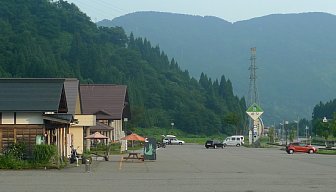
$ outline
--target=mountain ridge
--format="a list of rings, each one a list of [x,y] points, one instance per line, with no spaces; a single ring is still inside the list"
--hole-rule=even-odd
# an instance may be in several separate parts
[[[240,98],[233,94],[231,82],[222,76],[220,80],[211,81],[205,74],[199,81],[189,76],[188,71],[182,70],[174,59],[169,59],[165,52],[161,50],[159,46],[152,46],[151,42],[142,38],[136,38],[132,35],[128,36],[121,27],[99,27],[93,22],[73,4],[69,4],[65,1],[36,0],[32,1],[12,0],[2,0],[0,4],[0,78],[78,78],[81,84],[116,84],[127,85],[128,94],[132,116],[127,123],[127,131],[136,128],[170,128],[174,122],[174,130],[182,130],[186,133],[201,135],[226,134],[242,133],[246,131],[246,121],[245,112],[246,106],[244,98]]]
[[[196,16],[171,13],[142,12],[129,14],[116,18],[109,22],[98,22],[97,25],[112,26],[122,26],[126,32],[149,39],[152,43],[160,46],[167,54],[175,59],[183,69],[188,70],[192,76],[197,77],[203,72],[208,74],[210,78],[216,79],[223,74],[232,81],[237,95],[248,97],[250,48],[257,47],[257,80],[260,96],[260,102],[265,111],[264,117],[268,120],[264,122],[273,123],[285,119],[295,119],[299,116],[311,118],[312,108],[320,101],[332,100],[336,95],[332,90],[336,89],[335,80],[333,73],[336,62],[336,57],[333,52],[336,48],[336,37],[332,36],[336,33],[336,16],[328,13],[317,12],[293,14],[275,14],[232,23],[219,18],[208,16]]]

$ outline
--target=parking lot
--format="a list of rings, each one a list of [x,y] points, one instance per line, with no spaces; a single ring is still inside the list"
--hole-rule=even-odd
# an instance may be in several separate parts
[[[256,192],[265,191],[335,191],[336,185],[336,156],[309,154],[296,154],[290,155],[278,148],[263,148],[227,147],[223,149],[206,149],[203,145],[187,144],[185,145],[170,145],[157,151],[157,160],[144,162],[137,160],[122,161],[122,155],[113,155],[109,161],[96,161],[92,164],[90,173],[85,172],[85,166],[75,167],[58,170],[0,171],[0,179],[1,191],[72,191],[109,191],[128,192],[132,191],[145,192],[205,192],[212,191],[216,192],[229,191]]]

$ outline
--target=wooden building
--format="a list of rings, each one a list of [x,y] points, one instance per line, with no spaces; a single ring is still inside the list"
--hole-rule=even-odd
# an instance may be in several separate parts
[[[128,94],[127,90],[127,86],[123,85],[99,84],[94,85],[90,84],[85,85],[80,85],[80,90],[82,105],[82,115],[91,114],[96,115],[97,125],[92,127],[92,131],[86,131],[92,133],[98,131],[108,137],[110,142],[114,142],[120,140],[125,134],[123,128],[123,124],[131,118],[130,108]]]
[[[66,156],[67,152],[67,148],[65,147],[66,139],[70,125],[74,119],[72,114],[67,114],[68,110],[67,99],[64,86],[65,79],[43,78],[44,79],[24,78],[6,79],[0,79],[0,151],[2,151],[11,144],[18,142],[22,142],[26,144],[28,152],[32,152],[33,146],[37,143],[45,142],[49,144],[56,144],[60,156]]]
[[[71,149],[72,147],[77,150],[77,153],[82,154],[84,150],[84,134],[86,130],[86,127],[95,126],[96,124],[96,119],[95,115],[88,114],[83,116],[82,111],[80,94],[79,83],[78,79],[67,78],[64,83],[65,91],[67,99],[68,112],[66,113],[74,116],[74,122],[70,123],[69,130],[66,136],[67,140],[66,144],[67,152],[67,156],[70,157],[71,153]]]

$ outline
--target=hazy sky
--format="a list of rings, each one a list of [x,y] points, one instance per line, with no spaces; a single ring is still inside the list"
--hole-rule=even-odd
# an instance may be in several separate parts
[[[324,12],[336,15],[336,0],[65,0],[70,3],[74,3],[95,22],[104,19],[112,19],[119,16],[139,11],[154,11],[178,13],[205,16],[215,16],[223,19],[232,22],[278,13],[291,13],[314,12]]]

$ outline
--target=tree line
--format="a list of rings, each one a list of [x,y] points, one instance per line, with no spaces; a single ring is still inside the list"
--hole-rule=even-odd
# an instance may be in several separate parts
[[[232,134],[237,133],[242,134],[246,125],[246,106],[245,99],[234,95],[232,82],[223,75],[220,80],[213,80],[203,73],[198,80],[190,76],[188,71],[181,70],[174,58],[170,59],[158,46],[152,46],[149,40],[142,38],[134,38],[133,34],[127,35],[121,27],[98,27],[83,13],[74,5],[62,0],[54,2],[46,0],[5,0],[0,2],[0,77],[77,77],[81,83],[95,83],[126,84],[128,88],[131,106],[132,118],[127,125],[131,127],[170,127],[173,122],[174,127],[190,133],[207,135],[221,133]]]
[[[336,110],[335,112],[336,106],[336,99],[329,101],[325,103],[321,102],[314,107],[312,116],[313,134],[318,135],[326,139],[327,140],[332,137],[336,137]]]

